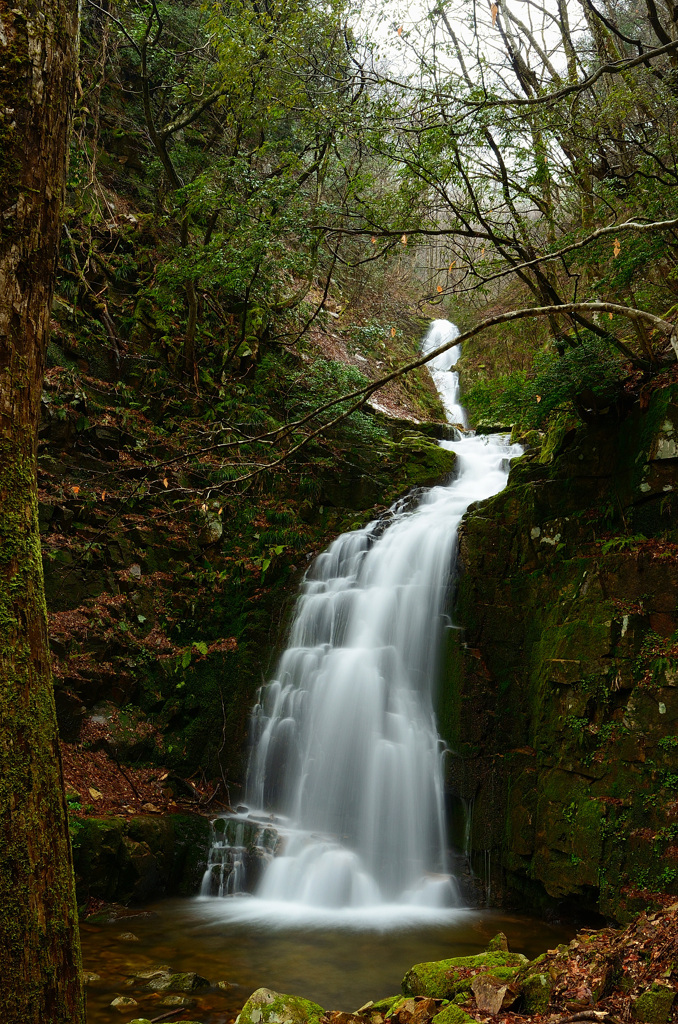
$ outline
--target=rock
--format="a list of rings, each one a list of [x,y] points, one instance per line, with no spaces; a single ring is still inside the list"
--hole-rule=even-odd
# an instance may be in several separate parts
[[[158,1005],[166,1007],[192,1007],[196,1005],[197,1000],[189,997],[176,994],[170,994],[159,1000]]]
[[[509,950],[508,941],[506,936],[503,932],[499,932],[491,939],[487,946],[487,952],[493,952],[497,951],[502,952],[508,952]]]
[[[636,998],[631,1005],[634,1018],[644,1024],[666,1024],[675,998],[675,991],[657,982],[654,982],[651,987]]]
[[[149,980],[157,976],[171,974],[171,967],[168,965],[157,965],[134,972],[133,978],[143,980]]]
[[[541,1014],[546,1012],[550,1002],[553,982],[549,975],[540,973],[528,975],[523,982],[522,989],[525,1011],[530,1014]]]
[[[473,978],[468,976],[469,969],[479,972],[490,972],[498,980],[508,982],[527,961],[523,955],[504,952],[490,952],[476,955],[414,965],[406,975],[401,985],[404,995],[425,996],[436,998],[453,999],[455,995],[463,991],[470,992]]]
[[[478,1009],[485,1013],[495,1015],[502,1009],[508,1008],[516,1000],[516,994],[510,991],[508,983],[483,972],[471,980],[471,990],[473,991]]]
[[[125,932],[118,934],[117,939],[124,941],[131,941],[135,942],[139,941],[138,937],[134,933],[130,932]]]
[[[101,976],[93,972],[87,971],[83,971],[82,974],[83,983],[86,985],[94,984],[95,983],[101,981]]]
[[[206,979],[193,972],[175,973],[165,972],[167,973],[157,974],[150,979],[146,989],[150,991],[162,992],[166,991],[181,992],[191,992],[210,986],[210,982]]]
[[[317,1004],[300,997],[278,993],[268,989],[260,988],[254,992],[246,1002],[235,1024],[319,1024],[320,1019],[324,1014],[324,1009]]]
[[[109,1005],[120,1012],[124,1012],[138,1005],[137,1001],[128,996],[116,996]]]
[[[432,1024],[475,1024],[475,1020],[460,1007],[452,1003],[442,1009],[440,1013],[433,1017]]]

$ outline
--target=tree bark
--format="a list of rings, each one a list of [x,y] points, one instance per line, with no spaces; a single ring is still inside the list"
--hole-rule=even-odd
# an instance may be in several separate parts
[[[37,509],[36,438],[67,158],[69,121],[77,69],[78,0],[0,0],[0,816],[0,1018],[4,1024],[85,1024],[73,874],[51,677]]]

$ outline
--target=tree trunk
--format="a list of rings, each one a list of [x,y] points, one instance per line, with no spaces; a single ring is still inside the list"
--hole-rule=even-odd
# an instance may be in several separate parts
[[[0,1018],[4,1024],[84,1024],[84,1013],[76,905],[49,658],[46,613],[37,513],[36,438],[65,176],[69,119],[77,69],[78,0],[0,0],[0,759]]]

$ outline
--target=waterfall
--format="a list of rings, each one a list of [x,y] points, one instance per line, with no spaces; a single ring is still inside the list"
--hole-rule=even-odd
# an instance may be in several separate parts
[[[470,503],[498,492],[506,483],[509,459],[520,450],[498,437],[440,442],[458,455],[455,479],[429,490],[416,508],[398,512],[386,530],[376,523],[339,537],[313,563],[302,586],[288,643],[273,680],[264,687],[254,713],[246,801],[254,818],[262,822],[272,816],[284,839],[283,853],[269,860],[251,903],[299,909],[400,908],[450,907],[458,903],[456,885],[448,870],[443,782],[443,748],[437,732],[434,711],[435,687],[448,592],[456,555],[457,526]],[[460,356],[458,345],[434,361],[432,372],[451,423],[465,424],[465,414],[458,402],[458,377],[450,369]],[[459,334],[447,320],[434,321],[422,345],[426,352]]]

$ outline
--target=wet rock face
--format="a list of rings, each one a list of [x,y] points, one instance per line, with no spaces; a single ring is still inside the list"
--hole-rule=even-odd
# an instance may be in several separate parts
[[[538,903],[567,901],[620,919],[647,899],[647,891],[678,893],[678,479],[678,388],[656,392],[648,409],[635,411],[626,421],[565,434],[550,463],[528,456],[514,466],[506,491],[474,508],[465,519],[460,544],[462,568],[453,618],[464,630],[451,630],[439,711],[441,730],[454,753],[448,761],[448,788],[458,846],[465,831],[470,854],[503,870],[509,898],[519,892]]]
[[[198,891],[206,866],[211,834],[209,821],[198,815],[180,814],[161,817],[142,815],[126,820],[121,817],[89,818],[77,822],[71,835],[78,904],[83,907],[91,897],[114,902],[142,902],[165,895],[193,895]]]

